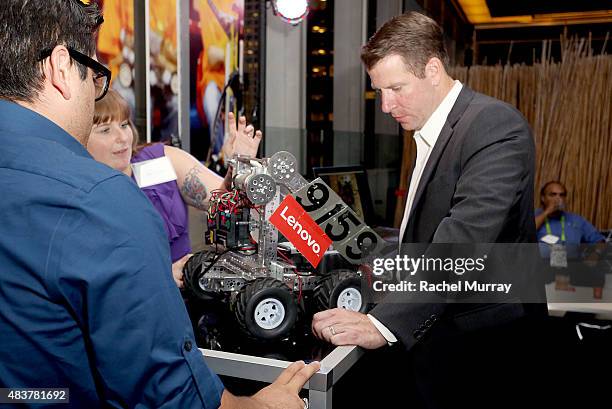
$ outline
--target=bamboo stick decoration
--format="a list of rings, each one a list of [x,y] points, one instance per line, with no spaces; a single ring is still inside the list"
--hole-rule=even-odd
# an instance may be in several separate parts
[[[477,91],[508,102],[521,111],[533,129],[536,147],[536,207],[539,206],[539,189],[548,180],[560,180],[568,186],[568,201],[570,211],[580,214],[600,229],[612,229],[612,106],[612,56],[604,54],[593,55],[590,39],[569,38],[561,36],[561,62],[552,61],[552,42],[544,40],[539,62],[529,66],[523,64],[487,66],[455,67],[451,68],[451,75]]]

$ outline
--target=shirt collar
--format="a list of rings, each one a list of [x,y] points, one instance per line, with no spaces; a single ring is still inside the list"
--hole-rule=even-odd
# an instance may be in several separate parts
[[[34,137],[52,141],[61,145],[80,156],[91,158],[84,146],[62,128],[44,116],[32,110],[13,102],[5,100],[0,100],[0,136],[17,137]]]
[[[416,139],[419,134],[421,138],[430,148],[434,146],[447,118],[455,103],[463,86],[461,82],[455,79],[453,86],[440,104],[432,114],[423,127],[414,134]]]

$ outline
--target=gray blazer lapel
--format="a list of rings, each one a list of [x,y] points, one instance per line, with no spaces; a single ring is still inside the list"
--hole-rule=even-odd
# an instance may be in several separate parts
[[[413,214],[421,199],[427,185],[439,161],[441,156],[453,133],[453,128],[456,123],[461,117],[467,108],[474,96],[474,91],[464,85],[445,123],[429,157],[418,185],[409,215],[409,220],[406,232],[412,231],[411,226],[414,221]],[[404,238],[407,236],[404,233]]]

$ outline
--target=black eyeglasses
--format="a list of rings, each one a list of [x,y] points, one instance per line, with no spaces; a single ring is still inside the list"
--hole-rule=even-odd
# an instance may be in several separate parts
[[[95,102],[100,100],[107,94],[111,79],[111,71],[99,62],[84,54],[72,48],[67,47],[70,57],[79,63],[89,68],[93,71],[93,76],[96,92]],[[51,55],[53,49],[47,49],[41,53],[39,60],[43,60]]]

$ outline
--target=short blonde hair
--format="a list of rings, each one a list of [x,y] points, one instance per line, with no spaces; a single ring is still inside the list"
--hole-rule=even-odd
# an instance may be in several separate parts
[[[106,95],[100,100],[95,103],[95,108],[93,124],[96,125],[102,124],[114,121],[121,122],[127,120],[133,135],[132,150],[132,156],[136,153],[139,142],[139,135],[131,119],[131,109],[127,101],[116,91],[112,89],[109,89]]]

